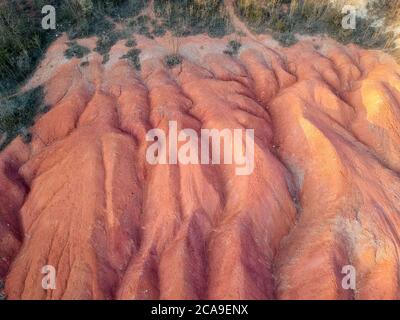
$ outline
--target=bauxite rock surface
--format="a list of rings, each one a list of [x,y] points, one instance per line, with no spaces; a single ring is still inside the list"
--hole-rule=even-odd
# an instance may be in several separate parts
[[[63,55],[67,39],[59,38],[50,48],[28,87],[43,85],[50,111],[38,118],[31,130],[32,140],[29,145],[16,138],[0,155],[0,278],[5,280],[7,299],[380,299],[400,299],[399,258],[400,234],[400,68],[389,56],[377,51],[367,51],[352,45],[344,46],[328,39],[305,38],[291,48],[282,48],[267,37],[241,38],[242,46],[237,57],[224,54],[229,37],[220,40],[198,35],[177,40],[167,36],[154,40],[138,37],[142,69],[138,72],[125,60],[119,59],[128,49],[121,40],[111,49],[109,61],[103,65],[101,56],[92,51],[85,65],[79,59],[66,60]],[[168,121],[177,121],[179,128],[191,128],[198,131],[202,128],[246,128],[255,130],[254,171],[250,176],[237,176],[231,165],[151,165],[146,160],[146,133],[153,128],[168,130]],[[43,290],[41,267],[52,264],[57,271],[56,290]],[[342,268],[351,264],[357,271],[356,290],[342,289]],[[183,63],[171,69],[164,64],[164,56],[176,47],[177,42]],[[84,44],[93,48],[96,39],[85,39]]]

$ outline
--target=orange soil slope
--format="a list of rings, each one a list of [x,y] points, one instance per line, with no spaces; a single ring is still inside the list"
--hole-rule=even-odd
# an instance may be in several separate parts
[[[65,38],[60,38],[51,47],[30,85],[44,84],[50,111],[38,119],[32,129],[33,141],[27,145],[17,138],[0,155],[0,278],[5,279],[8,299],[339,299],[400,299],[399,258],[400,234],[400,67],[389,57],[380,52],[363,50],[351,45],[343,46],[329,40],[305,39],[291,48],[281,48],[269,39],[243,39],[240,54],[236,58],[222,53],[228,40],[197,36],[181,39],[179,50],[184,58],[183,64],[168,70],[162,59],[169,51],[169,39],[140,39],[142,71],[138,72],[119,57],[128,50],[122,40],[112,48],[110,61],[103,66],[101,56],[94,52],[89,55],[89,65],[81,66],[78,59],[64,60]],[[177,121],[180,128],[255,128],[255,167],[252,176],[237,176],[230,165],[150,165],[145,159],[147,130],[158,127],[167,131],[169,120]],[[357,290],[342,289],[342,266],[351,264],[357,269]],[[41,285],[43,265],[53,265],[57,271],[56,290],[44,290]],[[86,39],[85,45],[93,46],[94,39]]]

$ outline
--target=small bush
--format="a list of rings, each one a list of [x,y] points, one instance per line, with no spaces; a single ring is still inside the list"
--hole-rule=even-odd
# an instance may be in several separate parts
[[[127,37],[126,33],[122,31],[117,31],[111,30],[111,31],[101,34],[98,39],[96,43],[96,47],[94,50],[99,53],[103,55],[109,53],[110,49],[116,44],[118,40],[123,39]]]
[[[232,56],[237,55],[241,46],[242,46],[241,43],[235,40],[232,40],[228,43],[227,48],[224,52],[224,53]]]
[[[85,56],[90,53],[90,49],[86,47],[80,45],[75,41],[73,41],[68,43],[69,47],[64,53],[65,57],[69,59],[74,58],[72,57],[81,58]]]
[[[286,32],[282,33],[275,33],[273,36],[275,40],[279,41],[282,46],[287,47],[291,46],[298,42],[298,41],[294,34],[290,32]]]
[[[103,55],[102,64],[105,64],[109,61],[110,57],[109,53],[106,53]]]
[[[140,60],[140,56],[141,50],[136,48],[128,51],[128,53],[122,56],[121,59],[128,59],[135,69],[139,71],[141,68]]]
[[[158,25],[158,24],[153,27],[153,34],[157,37],[161,37],[165,35],[166,31],[166,30],[163,25]]]
[[[129,26],[133,28],[133,32],[136,32],[149,38],[154,38],[149,28],[150,22],[154,22],[146,15],[140,15],[129,22]]]
[[[135,39],[130,39],[126,41],[125,46],[128,47],[134,47],[138,44],[137,43]]]
[[[219,38],[223,37],[224,35],[228,33],[228,21],[226,16],[220,17],[219,15],[218,17],[214,17],[208,22],[210,23],[207,28],[207,32],[210,37],[214,37]]]
[[[20,135],[22,140],[25,144],[29,144],[32,140],[32,135],[26,127],[22,127],[19,131],[19,135]]]
[[[179,54],[170,54],[165,57],[165,62],[168,68],[173,68],[178,65],[182,63],[183,59]]]

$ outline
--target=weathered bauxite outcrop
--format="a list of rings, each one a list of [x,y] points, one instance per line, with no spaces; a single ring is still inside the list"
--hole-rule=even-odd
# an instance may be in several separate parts
[[[219,39],[197,36],[180,39],[179,50],[183,63],[169,70],[164,63],[164,56],[170,52],[171,39],[167,36],[153,40],[138,37],[142,69],[138,71],[119,58],[128,50],[120,40],[112,49],[109,62],[103,65],[101,56],[94,52],[89,55],[89,64],[81,64],[78,59],[64,60],[65,38],[57,39],[28,86],[44,85],[50,111],[39,118],[31,129],[32,141],[29,145],[16,138],[0,155],[0,277],[6,280],[6,292],[9,299],[289,299],[325,298],[334,299],[399,298],[400,192],[400,67],[386,54],[338,44],[332,41],[308,38],[289,48],[281,48],[268,38],[244,39],[238,56],[223,54],[229,38]],[[191,128],[198,131],[202,128],[246,128],[255,130],[255,171],[249,176],[236,176],[233,165],[151,165],[146,160],[146,133],[153,128],[168,130],[168,121],[177,121],[179,128]],[[41,267],[52,264],[56,271],[56,290],[43,290]],[[342,289],[342,267],[350,264],[356,268],[356,290]],[[86,39],[85,44],[92,47],[95,39]]]

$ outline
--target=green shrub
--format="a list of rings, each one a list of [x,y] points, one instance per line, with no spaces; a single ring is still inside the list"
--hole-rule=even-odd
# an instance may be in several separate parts
[[[170,54],[165,57],[165,62],[168,68],[173,68],[178,65],[182,63],[183,59],[181,55],[177,54]]]
[[[130,47],[134,47],[138,44],[137,43],[135,39],[130,39],[126,41],[125,46]]]
[[[29,144],[32,140],[32,135],[29,130],[25,127],[22,127],[19,131],[19,135],[20,135],[22,140],[25,144]]]
[[[126,38],[127,36],[124,32],[111,30],[111,31],[101,34],[98,39],[96,43],[96,46],[95,51],[103,55],[109,52],[112,46],[115,45],[118,40]]]
[[[74,58],[72,57],[81,58],[85,56],[90,53],[90,49],[86,47],[80,45],[75,41],[71,41],[73,42],[68,42],[69,47],[64,53],[65,57],[69,59]]]
[[[104,64],[108,62],[110,58],[110,57],[109,53],[105,53],[103,56],[102,64]]]
[[[165,35],[166,31],[165,27],[162,25],[158,25],[158,24],[153,27],[153,34],[157,37],[161,37]]]
[[[121,59],[128,59],[132,65],[133,65],[136,70],[141,70],[140,57],[141,50],[136,48],[128,51],[128,53],[122,56]]]
[[[289,32],[285,32],[281,33],[275,33],[273,36],[275,40],[279,41],[282,46],[287,47],[288,47],[294,44],[298,41],[293,33]]]
[[[241,43],[235,40],[232,40],[228,43],[226,51],[225,49],[224,52],[224,53],[232,56],[237,55],[240,49],[241,45]]]
[[[147,15],[140,15],[130,21],[129,26],[133,28],[132,31],[145,36],[149,38],[154,38],[151,32],[149,27],[151,20]]]

